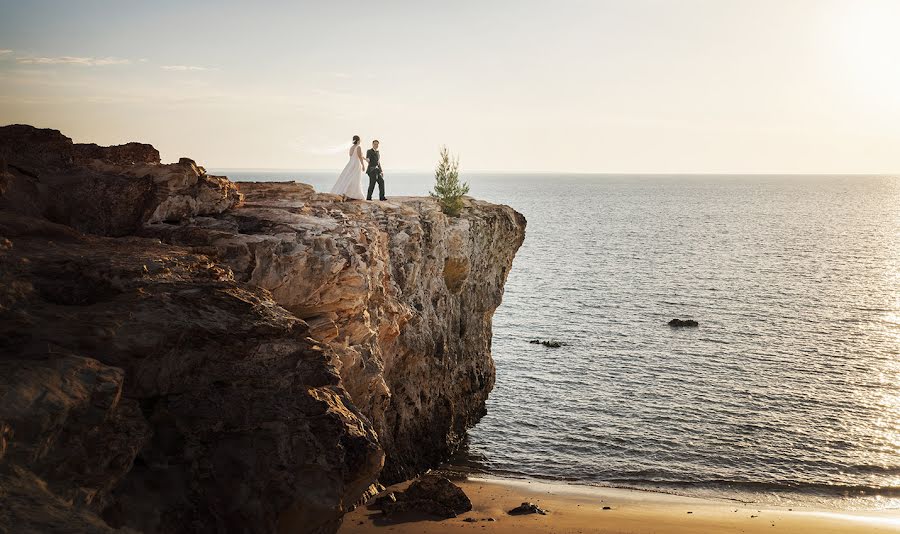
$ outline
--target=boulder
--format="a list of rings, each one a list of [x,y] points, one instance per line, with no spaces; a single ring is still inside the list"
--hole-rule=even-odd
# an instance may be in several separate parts
[[[455,517],[472,509],[472,504],[461,488],[454,484],[447,478],[429,473],[414,481],[403,493],[395,494],[396,502],[384,501],[381,505],[383,513],[390,514],[402,512],[419,512],[445,518]]]
[[[524,502],[515,508],[512,509],[507,512],[510,515],[520,515],[535,514],[546,515],[548,511],[540,508],[536,504],[528,502]]]

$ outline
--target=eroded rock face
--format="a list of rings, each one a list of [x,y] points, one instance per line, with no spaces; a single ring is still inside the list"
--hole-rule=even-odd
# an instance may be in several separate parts
[[[0,196],[4,196],[6,193],[10,183],[13,177],[9,171],[5,158],[0,157]]]
[[[0,320],[0,493],[9,505],[0,510],[0,530],[24,524],[43,532],[66,520],[83,531],[196,532],[333,532],[344,512],[373,491],[373,482],[411,478],[460,448],[466,432],[484,412],[484,402],[495,380],[490,352],[491,318],[515,253],[524,236],[524,218],[510,208],[467,199],[461,218],[446,218],[431,199],[410,198],[381,203],[345,202],[303,184],[240,183],[247,202],[228,179],[210,176],[191,159],[163,166],[151,146],[134,144],[106,148],[75,144],[57,131],[15,126],[0,128]]]
[[[161,163],[159,152],[152,145],[132,142],[120,145],[105,147],[94,144],[74,144],[74,158],[76,163],[89,164],[96,159],[107,164],[124,166],[140,164],[157,165]]]
[[[5,161],[6,171],[0,170],[0,208],[49,219],[88,233],[111,236],[131,235],[147,222],[178,221],[195,216],[219,213],[240,203],[241,197],[233,184],[223,177],[209,176],[189,159],[172,164],[160,164],[158,151],[149,145],[134,143],[110,147],[76,144],[56,130],[39,129],[24,125],[0,126],[0,159]]]
[[[467,199],[460,218],[447,218],[430,198],[395,198],[388,202],[336,202],[332,195],[317,194],[306,184],[276,183],[239,183],[246,200],[243,206],[216,217],[179,225],[150,225],[144,231],[169,242],[195,247],[229,266],[239,280],[270,290],[275,301],[309,323],[312,336],[331,345],[341,359],[342,382],[361,411],[371,420],[388,455],[382,481],[389,484],[408,479],[445,459],[461,446],[467,430],[484,414],[484,403],[494,383],[494,365],[490,356],[491,318],[500,301],[512,260],[524,237],[525,218],[510,208]]]
[[[91,534],[134,533],[133,529],[121,530],[111,528],[99,517],[83,507],[75,506],[49,491],[44,481],[29,471],[15,464],[0,462],[0,505],[0,526],[4,532],[30,534]]]
[[[307,325],[272,301],[268,294],[232,280],[230,272],[188,251],[146,239],[83,237],[54,224],[0,211],[0,232],[12,245],[0,254],[0,275],[5,282],[0,298],[0,428],[6,429],[4,461],[43,479],[52,495],[92,511],[113,527],[127,526],[143,532],[221,531],[274,532],[280,521],[303,523],[310,532],[334,530],[343,512],[356,502],[380,472],[384,455],[371,426],[359,413],[340,384],[335,353],[309,337]]]
[[[49,356],[22,360],[0,359],[0,420],[9,430],[4,460],[28,467],[35,474],[48,481],[49,489],[64,500],[99,510],[107,504],[106,497],[113,486],[131,467],[132,460],[149,438],[150,430],[135,400],[121,397],[125,372],[121,369],[104,365],[95,360],[56,352]],[[5,335],[16,335],[5,329]]]

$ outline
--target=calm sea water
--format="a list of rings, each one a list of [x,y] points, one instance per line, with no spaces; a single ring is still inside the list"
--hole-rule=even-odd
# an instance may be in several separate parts
[[[473,196],[513,206],[529,220],[527,235],[508,280],[504,301],[494,318],[493,352],[498,376],[485,419],[470,433],[470,460],[495,473],[700,494],[730,492],[737,498],[793,502],[811,500],[840,507],[900,507],[900,179],[888,177],[485,175],[468,175]],[[222,171],[234,179],[298,179],[326,191],[335,173],[273,173]],[[432,180],[428,174],[388,174],[388,194],[425,194]],[[675,317],[697,319],[699,329],[673,329],[666,322]],[[534,338],[560,340],[567,345],[556,350],[527,343]]]

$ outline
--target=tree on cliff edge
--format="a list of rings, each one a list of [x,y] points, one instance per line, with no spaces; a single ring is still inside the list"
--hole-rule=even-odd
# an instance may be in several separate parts
[[[440,152],[440,158],[435,174],[436,182],[433,190],[429,194],[437,200],[445,214],[452,216],[458,216],[462,208],[462,197],[470,191],[467,183],[459,181],[458,171],[459,163],[458,158],[452,158],[446,146],[442,146]]]

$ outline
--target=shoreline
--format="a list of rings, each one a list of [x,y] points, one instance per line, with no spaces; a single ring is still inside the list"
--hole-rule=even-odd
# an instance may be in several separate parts
[[[388,530],[397,533],[437,533],[476,528],[503,534],[520,534],[544,532],[598,532],[639,534],[656,532],[679,533],[707,533],[730,532],[740,533],[775,532],[838,534],[900,532],[900,510],[839,511],[800,505],[790,507],[735,502],[727,498],[695,497],[643,490],[506,478],[478,475],[455,481],[472,500],[473,510],[454,518],[441,520],[429,516],[402,514],[386,517],[377,509],[362,505],[344,517],[341,533],[373,533]],[[549,511],[547,515],[510,516],[506,512],[523,502],[532,502]],[[394,491],[408,486],[406,482],[388,488]]]
[[[900,487],[895,486],[884,488],[857,486],[853,487],[819,484],[796,488],[777,484],[725,482],[679,483],[632,482],[626,481],[595,481],[537,476],[525,473],[489,470],[482,463],[469,461],[464,454],[456,456],[434,470],[453,480],[475,479],[493,481],[516,481],[557,486],[570,486],[578,488],[606,490],[622,490],[712,500],[741,505],[823,510],[839,513],[894,511],[900,514]]]

